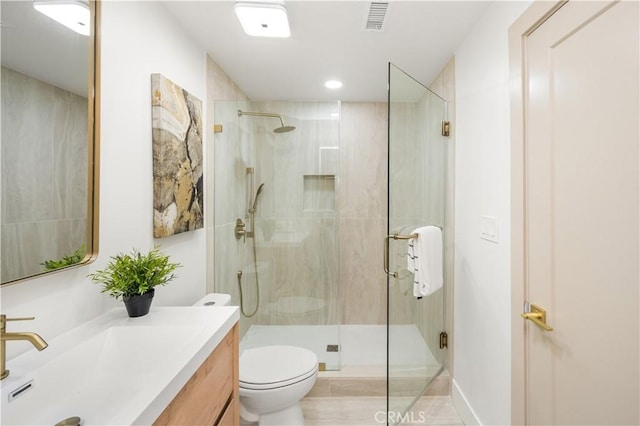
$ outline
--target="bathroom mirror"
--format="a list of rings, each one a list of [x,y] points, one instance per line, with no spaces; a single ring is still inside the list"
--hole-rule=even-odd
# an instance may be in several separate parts
[[[98,208],[99,95],[99,2],[81,0],[63,1],[3,1],[0,6],[1,26],[1,67],[0,236],[0,281],[3,285],[89,263],[96,257],[98,245]],[[72,21],[64,24],[44,13],[45,9],[56,3],[76,8]]]

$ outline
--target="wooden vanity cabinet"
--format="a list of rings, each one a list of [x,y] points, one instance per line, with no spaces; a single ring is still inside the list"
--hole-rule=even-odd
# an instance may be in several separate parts
[[[154,425],[217,425],[226,426],[239,425],[239,405],[238,384],[239,372],[238,323],[227,334],[216,348],[189,380],[154,423]]]

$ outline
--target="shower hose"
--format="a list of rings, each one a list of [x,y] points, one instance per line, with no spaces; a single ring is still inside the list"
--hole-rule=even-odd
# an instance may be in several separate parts
[[[237,278],[239,290],[240,300],[240,310],[243,316],[250,318],[254,316],[257,312],[259,307],[260,301],[259,272],[258,274],[257,258],[255,222],[255,213],[251,213],[251,225],[253,234],[252,243],[254,264],[255,278],[255,283],[257,298],[255,308],[250,314],[247,314],[244,309],[243,295],[242,282],[242,270],[237,271]]]

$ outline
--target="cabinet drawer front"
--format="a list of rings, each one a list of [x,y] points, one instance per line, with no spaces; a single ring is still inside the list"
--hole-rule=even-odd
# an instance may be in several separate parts
[[[233,391],[234,381],[234,368],[233,361],[234,349],[233,329],[226,336],[214,351],[201,366],[158,418],[154,424],[159,425],[181,424],[196,425],[212,425],[222,412]]]
[[[232,400],[226,409],[217,425],[220,426],[234,426],[237,424],[234,415],[237,407],[235,406],[239,403],[234,399]]]

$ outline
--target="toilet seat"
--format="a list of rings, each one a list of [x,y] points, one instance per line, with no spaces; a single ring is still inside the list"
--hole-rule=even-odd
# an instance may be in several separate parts
[[[314,353],[306,349],[290,346],[264,346],[243,351],[240,357],[240,369],[239,386],[244,389],[261,390],[274,389],[289,386],[307,379],[317,374],[318,360]]]

